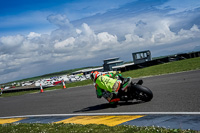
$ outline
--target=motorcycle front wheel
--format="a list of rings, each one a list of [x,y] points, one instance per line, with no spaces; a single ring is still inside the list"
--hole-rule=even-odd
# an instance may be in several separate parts
[[[137,100],[141,100],[146,102],[150,101],[153,97],[153,95],[152,91],[148,88],[144,86],[136,84],[136,85],[133,86],[135,91],[135,96]]]

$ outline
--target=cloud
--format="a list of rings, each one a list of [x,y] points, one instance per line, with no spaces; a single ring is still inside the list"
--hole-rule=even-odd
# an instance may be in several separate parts
[[[30,32],[28,36],[27,35],[28,39],[31,39],[36,38],[41,36],[41,34],[33,32]]]
[[[53,14],[48,16],[47,19],[51,24],[55,25],[57,29],[48,34],[37,33],[33,31],[26,35],[22,35],[4,36],[0,38],[0,82],[27,77],[31,75],[39,75],[52,72],[53,71],[58,71],[90,65],[102,65],[102,60],[109,57],[117,56],[126,59],[131,60],[131,53],[134,52],[149,49],[151,50],[154,56],[158,56],[171,53],[176,49],[176,52],[180,52],[186,50],[193,49],[199,45],[200,35],[200,27],[196,21],[192,21],[195,18],[190,11],[187,20],[183,19],[186,12],[173,15],[161,12],[154,12],[158,10],[154,8],[147,12],[138,12],[136,13],[133,11],[127,14],[127,9],[120,12],[120,14],[115,14],[118,10],[108,12],[101,15],[96,15],[90,18],[79,20],[79,22],[75,21],[70,22],[66,15],[58,14]],[[188,21],[190,18],[191,22],[187,28],[183,27],[180,27],[174,31],[174,27],[178,26],[181,19],[183,23]]]
[[[68,28],[69,28],[69,29],[73,27],[70,23],[67,17],[65,16],[67,15],[56,14],[58,15],[51,15],[47,17],[47,20],[51,23],[56,25],[60,28],[66,28],[64,29]]]
[[[188,30],[181,29],[178,33],[178,36],[179,40],[182,39],[196,38],[199,37],[200,33],[200,30],[197,25],[194,25]]]
[[[73,50],[75,40],[74,37],[69,37],[71,38],[67,38],[66,40],[58,42],[56,42],[54,46],[55,50],[59,51],[60,52],[65,52],[63,53],[69,52]]]
[[[181,1],[181,5],[179,0],[171,0],[169,1],[168,1],[162,5],[157,6],[157,8],[162,9],[170,8],[172,10],[168,13],[171,14],[178,13],[192,10],[196,10],[195,9],[200,7],[200,1],[196,0],[189,0],[191,1],[185,0]]]
[[[78,0],[73,1],[69,2],[71,3],[67,3],[62,7],[64,7],[64,11],[61,12],[65,12],[71,21],[78,20],[82,18],[84,18],[96,15],[97,14],[102,14],[110,10],[118,8],[123,5],[137,0],[108,0],[103,0],[99,1],[95,0],[91,0],[88,2],[83,1],[85,0]]]
[[[40,69],[42,70],[48,66],[49,68],[56,63],[61,64],[64,62],[73,61],[78,61],[93,58],[99,55],[98,51],[108,51],[109,45],[111,46],[117,43],[117,36],[112,35],[107,32],[104,32],[95,34],[93,30],[84,22],[81,27],[77,28],[73,28],[72,24],[66,21],[65,16],[58,15],[58,17],[54,16],[53,22],[58,26],[58,29],[54,31],[49,35],[45,35],[33,32],[31,32],[26,36],[19,35],[2,37],[0,39],[1,48],[0,53],[1,53],[0,58],[1,67],[0,68],[0,73],[4,80],[7,79],[8,81],[10,77],[13,73],[13,78],[19,76],[23,74],[23,76],[28,75],[27,73],[24,73],[24,71],[29,71],[30,69],[34,69],[33,66],[38,67],[35,69]],[[79,31],[75,33],[75,34],[70,31]],[[62,29],[63,27],[68,27],[64,29]],[[68,32],[64,30],[69,29]],[[68,25],[71,25],[70,29]],[[59,24],[59,19],[61,21]],[[63,36],[57,36],[62,35]]]
[[[17,36],[5,36],[0,38],[0,43],[6,46],[7,47],[13,47],[19,45],[24,41],[24,37],[20,35],[15,35]]]

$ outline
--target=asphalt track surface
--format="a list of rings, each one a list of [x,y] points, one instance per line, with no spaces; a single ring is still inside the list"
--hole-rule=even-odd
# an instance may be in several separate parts
[[[110,106],[105,99],[97,99],[95,91],[94,86],[90,85],[81,87],[69,88],[60,90],[48,91],[44,91],[44,93],[39,93],[29,94],[18,96],[0,98],[0,117],[18,116],[31,115],[40,115],[44,114],[48,115],[55,114],[71,114],[75,115],[82,114],[106,114],[106,113],[115,115],[116,114],[126,114],[136,113],[141,114],[139,112],[156,114],[155,112],[166,114],[173,114],[173,112],[180,112],[188,114],[198,113],[197,117],[198,125],[200,122],[200,118],[199,114],[200,110],[200,74],[200,70],[193,71],[185,72],[142,78],[144,82],[143,86],[146,86],[151,89],[154,95],[153,99],[149,102],[140,102],[134,101],[126,103],[122,102],[116,107]],[[134,79],[135,82],[139,79]],[[152,117],[151,115],[147,117]],[[181,118],[184,116],[180,116]]]
[[[142,85],[149,87],[152,91],[154,95],[153,99],[150,102],[142,103],[135,101],[127,103],[120,103],[117,107],[113,107],[109,105],[105,99],[98,99],[96,96],[95,90],[93,85],[86,86],[73,88],[69,88],[60,90],[48,91],[48,92],[44,90],[44,93],[29,94],[18,96],[0,98],[0,117],[11,116],[27,115],[50,114],[61,114],[84,113],[96,113],[131,112],[200,112],[200,70],[192,71],[173,74],[142,78],[145,83]],[[135,79],[136,81],[139,79]]]

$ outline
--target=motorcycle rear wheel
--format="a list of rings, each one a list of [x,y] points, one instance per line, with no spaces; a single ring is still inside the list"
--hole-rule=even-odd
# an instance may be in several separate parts
[[[151,90],[148,88],[144,86],[136,84],[137,85],[134,85],[136,99],[139,100],[145,101],[146,102],[151,101],[152,97],[153,99],[153,94]]]

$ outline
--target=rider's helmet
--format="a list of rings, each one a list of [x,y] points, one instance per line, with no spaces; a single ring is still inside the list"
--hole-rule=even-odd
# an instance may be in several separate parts
[[[100,77],[100,73],[97,71],[93,72],[93,70],[90,75],[91,80],[95,82],[98,77],[99,75]]]

